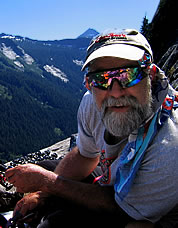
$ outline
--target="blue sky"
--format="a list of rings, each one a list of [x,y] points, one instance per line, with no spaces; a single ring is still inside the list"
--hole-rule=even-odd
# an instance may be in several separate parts
[[[150,22],[159,4],[159,0],[61,0],[2,0],[0,6],[1,10],[0,17],[0,33],[5,33],[15,35],[20,35],[34,39],[47,40],[70,38],[75,38],[89,28],[93,28],[100,32],[110,28],[133,28],[140,29],[143,18],[146,14]]]

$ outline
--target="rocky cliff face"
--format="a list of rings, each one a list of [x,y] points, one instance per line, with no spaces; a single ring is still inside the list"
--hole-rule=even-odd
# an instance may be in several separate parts
[[[175,16],[177,13],[177,0],[160,0],[160,3],[150,25],[149,37],[149,41],[152,47],[154,55],[154,61],[158,64],[160,68],[164,70],[174,88],[178,89],[178,34],[178,23]]]
[[[162,70],[164,70],[166,74],[170,81],[170,83],[177,91],[178,89],[178,56],[178,43],[176,43],[174,44],[168,48],[168,49],[165,53],[161,58],[158,63],[158,64]]]
[[[175,15],[177,15],[177,0],[160,0],[160,2],[153,18],[150,27],[149,35],[150,37],[150,43],[154,52],[154,56],[155,62],[158,62],[161,58],[171,46],[177,43],[177,39],[178,25]]]

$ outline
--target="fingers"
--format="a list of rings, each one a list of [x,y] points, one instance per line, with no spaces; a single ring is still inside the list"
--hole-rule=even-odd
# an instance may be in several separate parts
[[[21,223],[27,223],[27,224],[33,221],[34,221],[34,220],[36,217],[36,213],[33,212],[28,214],[27,215],[22,217],[19,221]]]
[[[7,178],[6,176],[7,181],[15,186],[15,177],[13,176],[9,177]]]
[[[6,171],[5,174],[7,179],[10,183],[14,184],[15,180],[16,166],[15,168],[11,168]]]
[[[8,169],[5,173],[7,179],[8,178],[14,175],[14,168],[12,168]]]
[[[33,192],[41,190],[43,190],[47,183],[48,182],[55,178],[56,178],[56,174],[53,173],[42,168],[36,165],[31,164],[28,164],[24,165],[20,165],[14,168],[11,168],[6,171],[6,176],[8,181],[16,187],[18,192],[24,192],[22,193],[29,192]]]
[[[23,170],[25,166],[26,165],[20,165],[16,166],[17,167],[7,169],[7,171],[5,173],[6,177],[9,178],[14,175],[18,173],[21,173]]]
[[[25,198],[24,198],[18,202],[14,210],[13,215],[13,221],[15,221],[20,224],[25,222],[26,223],[30,222],[31,220],[32,222],[36,215],[34,212],[29,213],[30,209],[29,205],[25,203]]]
[[[18,201],[15,207],[13,212],[13,216],[15,216],[18,212],[19,214],[22,206],[21,204],[20,206],[21,202],[20,204],[21,201],[22,200]]]
[[[19,176],[23,173],[22,172],[23,167],[21,166],[16,166],[18,167],[8,169],[5,173],[7,179],[9,183],[13,184],[17,189],[18,192],[23,193],[24,193],[24,189],[23,188],[24,186],[22,185],[23,181],[22,176]]]
[[[40,203],[41,202],[40,197],[40,192],[34,192],[36,193],[31,193],[27,195],[19,201],[17,203],[14,210],[14,214],[16,214],[18,212],[22,214],[24,216],[30,211],[34,210]]]
[[[18,213],[19,213],[23,216],[25,216],[28,211],[28,207],[29,207],[27,203],[26,205],[24,198],[19,201],[17,203],[14,210],[13,215],[14,216]]]

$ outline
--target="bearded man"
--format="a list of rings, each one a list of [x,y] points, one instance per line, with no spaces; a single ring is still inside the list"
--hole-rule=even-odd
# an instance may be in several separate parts
[[[153,63],[153,57],[151,47],[145,38],[137,30],[127,29],[120,33],[116,31],[100,35],[92,41],[87,51],[87,57],[82,69],[89,68],[85,78],[85,85],[88,90],[81,102],[78,112],[78,131],[77,146],[59,163],[54,172],[49,171],[36,165],[25,165],[10,169],[6,173],[8,180],[16,186],[19,192],[33,192],[17,203],[15,210],[23,215],[40,205],[44,207],[46,200],[51,197],[55,198],[57,206],[49,214],[49,210],[38,227],[56,227],[62,220],[77,224],[85,220],[89,224],[105,224],[116,223],[120,227],[125,227],[129,222],[140,221],[141,227],[153,227],[159,220],[159,226],[166,214],[178,204],[178,152],[177,148],[178,142],[178,113],[176,109],[178,98],[176,93],[169,84],[164,72]],[[93,184],[85,182],[88,176]]]

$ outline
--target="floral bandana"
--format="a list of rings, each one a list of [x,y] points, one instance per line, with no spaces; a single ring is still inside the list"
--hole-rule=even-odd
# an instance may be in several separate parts
[[[116,193],[121,200],[125,198],[130,190],[131,187],[136,174],[139,168],[147,148],[152,141],[154,137],[166,121],[167,119],[171,117],[172,109],[178,108],[178,94],[171,87],[168,91],[168,83],[167,79],[162,71],[155,65],[153,66],[157,68],[157,73],[152,76],[152,90],[154,102],[154,106],[153,109],[155,114],[144,124],[137,130],[137,134],[131,135],[130,134],[128,142],[123,150],[119,161],[117,165],[116,181],[114,187]]]

